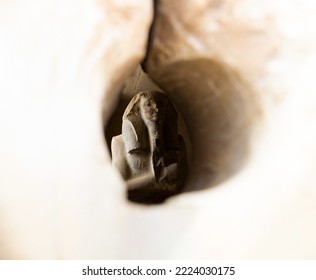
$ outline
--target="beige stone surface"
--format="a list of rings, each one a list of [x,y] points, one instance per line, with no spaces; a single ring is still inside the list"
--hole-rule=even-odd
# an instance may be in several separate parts
[[[102,131],[102,112],[107,120],[114,109],[119,87],[144,56],[151,17],[151,1],[40,1],[1,1],[0,6],[0,198],[0,258],[136,258],[164,259],[217,258],[316,258],[315,217],[316,99],[314,93],[314,77],[316,61],[315,4],[310,0],[294,1],[254,1],[250,0],[218,1],[160,1],[155,25],[156,29],[146,64],[148,71],[159,85],[168,92],[187,119],[192,139],[193,152],[196,156],[188,189],[200,188],[200,191],[184,193],[158,206],[148,207],[131,204],[125,200],[125,186],[118,173],[110,167],[110,159]],[[202,149],[196,150],[199,143]]]
[[[189,211],[187,227],[178,228],[179,239],[175,242],[171,257],[240,258],[315,258],[316,244],[312,237],[316,232],[316,217],[315,168],[316,149],[314,144],[316,139],[316,122],[313,74],[316,66],[315,45],[316,41],[315,30],[309,27],[315,24],[314,14],[316,6],[308,1],[215,1],[207,0],[182,2],[181,1],[159,1],[151,43],[146,63],[146,69],[156,83],[173,97],[187,121],[191,135],[194,155],[191,172],[192,179],[188,184],[188,189],[207,188],[199,192],[186,194],[169,202],[169,207],[183,207]]]
[[[124,209],[119,205],[125,205],[124,186],[118,174],[113,170],[103,134],[103,115],[106,120],[117,103],[117,94],[122,82],[134,69],[145,54],[148,32],[152,18],[151,1],[112,1],[94,0],[67,1],[34,0],[30,1],[1,1],[0,6],[0,117],[0,228],[0,258],[114,258],[120,243],[117,233],[121,227],[118,223],[124,216]]]

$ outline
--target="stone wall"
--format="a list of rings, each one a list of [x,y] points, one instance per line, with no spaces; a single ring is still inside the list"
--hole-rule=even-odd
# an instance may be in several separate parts
[[[0,139],[0,258],[33,259],[58,258],[73,259],[120,258],[124,259],[255,258],[316,258],[316,238],[315,214],[316,100],[314,92],[314,77],[316,61],[315,4],[308,0],[297,1],[203,0],[172,1],[158,0],[154,11],[152,1],[112,1],[108,0],[78,1],[27,0],[0,3]],[[155,84],[167,92],[183,116],[192,144],[191,170],[185,192],[158,206],[143,206],[128,202],[125,197],[125,183],[111,164],[111,159],[104,134],[124,95],[120,94],[123,84],[141,63]]]

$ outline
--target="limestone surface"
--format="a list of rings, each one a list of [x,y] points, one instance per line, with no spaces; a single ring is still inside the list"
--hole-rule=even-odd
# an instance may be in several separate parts
[[[156,1],[156,10],[153,18],[152,1],[141,0],[36,0],[24,1],[0,1],[0,257],[5,259],[185,259],[316,258],[316,203],[315,175],[316,157],[316,103],[314,78],[316,65],[316,4],[309,0],[261,0],[189,0],[185,1],[165,0]],[[146,54],[145,69],[162,90],[167,93],[185,119],[192,143],[192,160],[186,192],[168,199],[165,203],[155,206],[136,205],[125,198],[126,183],[118,171],[111,166],[110,153],[105,144],[103,129],[115,109],[124,80],[134,71]],[[150,23],[155,18],[150,32]]]

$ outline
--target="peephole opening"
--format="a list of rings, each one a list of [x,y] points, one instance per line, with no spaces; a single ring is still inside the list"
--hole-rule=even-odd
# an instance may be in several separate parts
[[[217,185],[234,175],[241,169],[247,158],[252,123],[258,113],[254,96],[244,80],[231,69],[220,63],[207,59],[197,59],[174,63],[161,68],[154,73],[150,73],[155,83],[139,67],[132,76],[127,79],[121,92],[119,104],[109,121],[105,130],[106,140],[111,153],[113,165],[118,169],[126,182],[128,199],[135,202],[150,204],[161,203],[169,197],[184,192],[202,190]]]
[[[125,83],[121,92],[119,104],[116,110],[109,121],[105,131],[108,146],[111,150],[112,164],[126,181],[128,198],[131,201],[148,204],[154,204],[163,202],[167,198],[183,191],[184,186],[189,167],[188,163],[191,153],[191,147],[186,126],[180,113],[166,92],[162,91],[158,86],[154,84],[146,74],[145,75],[140,66],[135,72]]]

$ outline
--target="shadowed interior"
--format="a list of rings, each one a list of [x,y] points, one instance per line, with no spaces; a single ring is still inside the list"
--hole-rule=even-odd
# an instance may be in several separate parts
[[[159,69],[151,77],[154,81],[170,98],[182,116],[188,133],[187,139],[189,150],[189,172],[183,191],[192,191],[204,189],[218,184],[234,175],[244,164],[248,154],[251,126],[258,112],[255,97],[244,81],[231,69],[215,61],[207,59],[196,59],[171,64]],[[108,147],[113,136],[121,133],[121,117],[131,97],[123,93],[119,103],[105,130]]]
[[[187,125],[192,145],[192,157],[189,174],[185,189],[189,191],[207,188],[215,185],[227,179],[237,172],[244,164],[248,154],[251,126],[258,112],[255,96],[243,80],[231,69],[215,61],[208,59],[195,59],[171,64],[157,70],[151,78],[168,94],[181,112]]]

